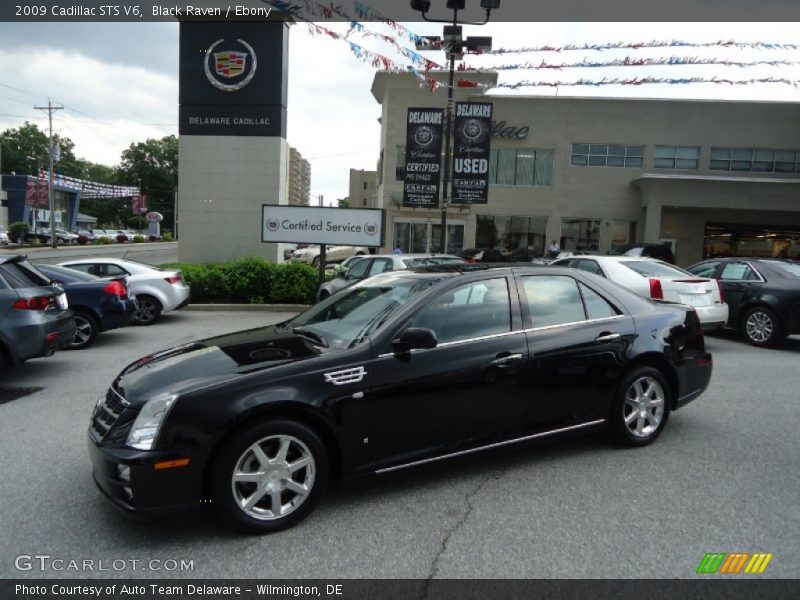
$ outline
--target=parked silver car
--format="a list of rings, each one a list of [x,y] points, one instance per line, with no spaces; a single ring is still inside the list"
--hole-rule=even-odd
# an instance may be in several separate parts
[[[50,280],[31,265],[23,255],[0,256],[0,369],[8,365],[19,364],[30,358],[48,356],[72,343],[75,333],[75,322],[63,289],[50,284]]]
[[[181,270],[162,270],[157,267],[123,259],[86,257],[86,258],[63,262],[59,265],[109,279],[128,275],[128,284],[138,303],[138,309],[131,322],[140,325],[150,325],[156,322],[164,313],[180,309],[188,305],[190,297],[190,288],[185,284]]]
[[[368,277],[389,271],[408,269],[412,267],[448,263],[467,263],[464,259],[451,255],[415,254],[389,254],[385,255],[364,256],[352,263],[349,269],[338,272],[334,278],[321,285],[318,291],[317,300],[322,300],[335,293]]]

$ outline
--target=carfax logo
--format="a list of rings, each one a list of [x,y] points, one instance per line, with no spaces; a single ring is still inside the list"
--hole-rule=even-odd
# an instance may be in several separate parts
[[[257,60],[254,50],[251,45],[241,39],[236,40],[246,51],[232,49],[214,52],[225,40],[221,38],[210,45],[204,56],[204,70],[207,78],[212,85],[218,89],[228,92],[238,91],[248,85],[252,80],[255,74],[257,66]],[[212,72],[210,64],[213,59],[214,71]],[[224,81],[230,80],[231,84]]]
[[[737,552],[733,553],[706,553],[695,573],[702,574],[713,574],[717,573],[722,574],[763,574],[772,558],[774,553],[758,553]]]

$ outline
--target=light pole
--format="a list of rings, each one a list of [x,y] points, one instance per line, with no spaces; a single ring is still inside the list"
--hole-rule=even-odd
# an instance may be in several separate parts
[[[40,185],[41,173],[40,158],[29,155],[25,157],[36,162],[36,178],[35,199],[33,205],[33,221],[34,239],[38,240],[37,233],[37,213],[40,197]]]
[[[420,12],[425,21],[432,22],[449,23],[444,26],[442,38],[426,36],[427,42],[417,43],[417,49],[422,50],[438,49],[444,47],[449,64],[448,92],[446,110],[445,137],[444,176],[442,187],[440,247],[440,253],[447,253],[447,204],[451,173],[451,144],[453,120],[453,96],[455,65],[455,59],[462,60],[464,49],[471,50],[481,49],[485,51],[491,49],[491,37],[473,37],[463,40],[461,24],[482,25],[488,22],[492,10],[499,8],[500,0],[480,0],[480,6],[486,11],[484,20],[480,22],[458,21],[458,11],[465,9],[466,0],[447,0],[446,6],[453,11],[452,20],[434,19],[426,16],[431,6],[431,0],[411,0],[410,5],[413,10]]]

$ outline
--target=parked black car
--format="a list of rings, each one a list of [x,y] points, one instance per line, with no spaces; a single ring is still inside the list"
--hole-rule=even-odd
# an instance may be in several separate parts
[[[729,309],[728,327],[738,330],[750,344],[757,346],[774,346],[784,341],[787,335],[800,333],[800,264],[790,260],[759,258],[716,258],[703,261],[688,268],[689,272],[699,276],[718,279]]]
[[[636,257],[644,257],[657,259],[674,265],[676,263],[674,255],[670,247],[665,244],[658,244],[636,243],[612,248],[609,254],[614,255],[624,255]]]
[[[8,365],[19,364],[31,358],[49,356],[71,343],[75,332],[75,324],[72,313],[68,308],[68,301],[63,290],[51,284],[49,279],[29,263],[24,255],[0,255],[0,369]]]
[[[37,269],[51,279],[53,283],[62,287],[66,293],[69,304],[73,311],[76,325],[75,337],[69,349],[82,349],[88,347],[94,340],[98,333],[122,327],[128,325],[137,307],[135,298],[130,294],[124,278],[120,278],[109,281],[83,272],[56,265],[36,264]]]
[[[131,513],[147,514],[160,509],[197,506],[208,501],[233,525],[255,532],[272,532],[296,523],[311,511],[331,478],[349,478],[384,473],[499,446],[606,428],[622,443],[638,447],[652,442],[662,431],[671,411],[698,397],[708,385],[712,367],[695,310],[681,305],[654,303],[592,274],[556,267],[487,268],[481,265],[441,265],[378,275],[353,285],[284,323],[190,343],[140,359],[124,369],[95,407],[89,431],[89,447],[96,484],[113,504]]]

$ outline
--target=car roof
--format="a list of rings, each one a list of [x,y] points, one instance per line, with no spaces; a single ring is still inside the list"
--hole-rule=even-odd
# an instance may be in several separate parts
[[[628,262],[632,261],[637,262],[665,262],[660,259],[652,257],[631,256],[621,255],[603,255],[589,254],[587,255],[581,255],[556,259],[559,261],[576,258],[583,259],[598,259],[613,262]]]

